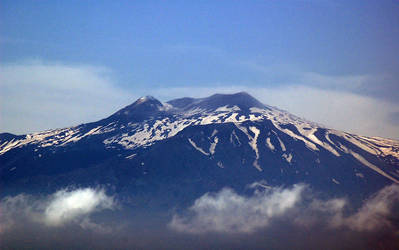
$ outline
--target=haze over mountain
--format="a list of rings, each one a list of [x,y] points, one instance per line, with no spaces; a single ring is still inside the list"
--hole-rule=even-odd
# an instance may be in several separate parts
[[[150,96],[145,96],[102,120],[71,127],[24,135],[0,134],[0,169],[1,207],[4,212],[0,219],[3,234],[9,247],[19,245],[11,237],[21,229],[22,222],[42,227],[43,231],[53,228],[71,228],[104,234],[117,231],[114,221],[129,221],[129,228],[145,228],[159,237],[166,232],[180,235],[206,235],[211,232],[228,235],[245,233],[270,243],[268,235],[276,220],[282,219],[286,226],[287,218],[296,217],[295,221],[280,232],[278,237],[292,234],[295,227],[304,227],[313,232],[314,225],[327,224],[323,230],[343,230],[355,238],[330,247],[336,249],[353,244],[357,247],[368,248],[381,243],[378,237],[385,237],[384,247],[395,246],[398,217],[399,173],[399,142],[395,140],[357,135],[326,128],[274,107],[263,104],[245,92],[233,94],[216,94],[206,98],[180,98],[163,103]],[[320,244],[324,246],[333,239],[327,237],[325,242],[305,241],[302,248]],[[114,245],[118,247],[141,247],[136,237],[132,242]],[[215,245],[224,248],[232,246],[223,240]],[[263,248],[247,242],[240,247]],[[168,242],[154,247],[177,247]],[[364,231],[373,236],[368,241],[363,238]],[[188,246],[184,239],[179,246]],[[147,248],[152,244],[147,242],[143,246]],[[69,202],[81,204],[75,207]],[[275,248],[288,247],[284,244]],[[201,248],[207,245],[194,245]]]

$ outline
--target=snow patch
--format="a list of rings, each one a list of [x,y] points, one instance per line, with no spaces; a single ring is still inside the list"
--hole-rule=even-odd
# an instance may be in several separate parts
[[[249,112],[253,113],[257,113],[264,114],[266,110],[258,108],[259,107],[252,107],[248,109],[251,111]]]
[[[227,112],[238,111],[242,110],[237,106],[235,105],[232,107],[228,107],[228,105],[224,106],[223,106],[216,109],[215,112]]]
[[[225,119],[226,124],[227,122],[231,122],[235,123],[238,122],[237,118],[236,118],[238,114],[239,113],[235,113],[231,114],[228,118]]]
[[[275,149],[274,145],[271,143],[270,138],[271,137],[267,137],[266,140],[266,144],[270,150],[274,151]]]
[[[286,150],[286,149],[285,145],[281,139],[277,136],[277,138],[280,144],[281,149],[284,153]]]
[[[369,162],[364,158],[360,155],[350,149],[347,148],[341,144],[340,145],[341,149],[345,152],[349,154],[350,154],[361,163],[366,166],[373,170],[389,179],[398,184],[399,184],[399,181],[386,173],[382,170],[373,164]]]
[[[206,152],[201,148],[196,145],[194,141],[193,141],[189,138],[188,140],[193,147],[198,151],[207,156],[209,156],[209,153]]]
[[[235,141],[234,143],[234,138],[238,143],[237,147],[238,146],[242,145],[241,144],[241,143],[237,135],[236,134],[235,130],[234,129],[230,136],[230,143],[231,143],[236,146]]]
[[[242,126],[237,123],[235,123],[235,126],[239,129],[245,134],[247,135],[249,141],[248,143],[250,146],[254,151],[256,155],[256,158],[254,162],[253,161],[253,166],[259,170],[260,171],[262,171],[262,169],[258,163],[259,156],[259,152],[257,146],[257,140],[260,133],[260,130],[258,129],[254,126],[250,126],[249,128],[254,135],[254,137],[251,136],[248,131],[246,127]]]
[[[214,140],[211,144],[209,150],[209,151],[212,156],[215,152],[215,149],[217,144],[219,140],[218,141],[218,137],[214,137]]]
[[[314,143],[322,147],[332,153],[336,156],[338,157],[341,155],[329,144],[319,140],[315,135],[314,133],[319,129],[314,127],[310,128],[307,124],[294,124],[301,135],[308,139]]]
[[[285,153],[281,156],[289,163],[291,163],[292,158],[292,154],[291,153],[287,154]]]
[[[336,184],[339,185],[340,183],[340,182],[333,178],[332,177],[332,181]]]
[[[124,157],[127,159],[132,159],[138,154],[131,154],[131,155]]]
[[[260,171],[262,171],[262,169],[259,165],[258,163],[259,155],[259,151],[257,146],[257,142],[260,132],[261,131],[254,126],[250,126],[249,129],[254,133],[254,137],[250,140],[249,144],[253,150],[254,150],[256,155],[256,159],[253,163],[253,166],[257,168]]]
[[[364,175],[361,173],[356,173],[355,175],[360,178],[364,178]]]
[[[296,134],[290,130],[288,129],[284,129],[277,124],[276,122],[273,122],[273,124],[276,128],[293,138],[299,140],[303,141],[308,148],[314,151],[319,151],[319,150],[316,145],[303,137]]]

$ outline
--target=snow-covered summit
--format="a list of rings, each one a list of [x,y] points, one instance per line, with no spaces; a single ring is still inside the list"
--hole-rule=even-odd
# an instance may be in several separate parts
[[[143,96],[138,99],[135,103],[138,104],[143,103],[149,101],[156,101],[158,100],[154,97],[150,95],[146,95],[148,96]]]
[[[288,152],[286,137],[291,141],[300,142],[308,150],[316,154],[323,152],[330,154],[334,157],[349,155],[362,164],[367,166],[390,179],[396,181],[392,176],[386,174],[377,166],[368,160],[356,151],[345,145],[349,143],[365,152],[395,164],[399,163],[399,142],[375,137],[364,137],[325,128],[317,124],[307,121],[282,110],[263,104],[245,92],[233,94],[216,94],[206,98],[182,98],[163,103],[151,96],[142,97],[105,119],[95,122],[69,128],[46,131],[17,137],[10,135],[0,136],[0,156],[16,148],[32,147],[45,148],[50,147],[59,148],[94,139],[107,149],[119,148],[123,150],[134,150],[144,147],[148,147],[160,141],[174,137],[188,127],[229,124],[234,126],[237,130],[230,137],[235,138],[237,133],[241,133],[248,138],[250,147],[256,154],[256,161],[254,165],[258,170],[262,169],[257,162],[263,153],[259,150],[258,140],[265,140],[264,145],[274,152],[276,148],[282,149],[282,157],[288,162],[292,162],[293,154]],[[212,156],[217,143],[223,143],[220,139],[213,138],[212,150],[203,151]],[[198,145],[191,141],[191,145]]]
[[[172,105],[185,111],[192,109],[201,109],[209,111],[210,110],[215,110],[219,108],[224,106],[231,107],[235,106],[239,108],[244,111],[249,111],[250,108],[253,107],[264,109],[268,109],[268,107],[257,100],[247,93],[245,92],[240,92],[233,94],[215,94],[209,97],[203,98],[182,98],[169,101],[168,103]]]
[[[164,106],[160,101],[155,98],[151,96],[145,96],[138,99],[133,103],[129,105],[118,111],[106,119],[107,120],[126,122],[137,121],[135,122],[141,121],[162,111]]]

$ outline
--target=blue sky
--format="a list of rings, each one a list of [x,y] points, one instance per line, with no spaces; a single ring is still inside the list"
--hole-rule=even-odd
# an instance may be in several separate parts
[[[102,118],[142,95],[152,95],[164,101],[181,96],[204,96],[217,92],[247,91],[265,103],[283,108],[293,113],[333,128],[363,134],[399,138],[399,1],[330,1],[326,0],[266,1],[12,1],[2,0],[0,11],[0,110],[0,132],[23,133],[73,125]]]

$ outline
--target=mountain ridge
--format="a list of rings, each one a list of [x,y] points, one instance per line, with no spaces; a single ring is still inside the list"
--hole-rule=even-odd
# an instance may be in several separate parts
[[[218,94],[205,98],[182,98],[163,103],[152,97],[143,97],[116,112],[107,118],[94,122],[66,128],[52,130],[15,137],[9,135],[0,137],[0,185],[4,188],[33,189],[45,185],[55,189],[64,185],[96,183],[111,184],[135,193],[136,182],[152,183],[156,180],[163,180],[162,169],[176,182],[188,188],[186,179],[202,177],[197,192],[206,190],[210,184],[221,187],[234,180],[242,186],[260,179],[266,179],[273,185],[289,184],[305,181],[313,184],[322,189],[338,190],[345,194],[351,189],[359,190],[364,196],[389,183],[399,183],[399,141],[380,138],[360,136],[323,127],[276,108],[262,104],[245,92],[229,95]],[[134,183],[127,179],[123,175],[130,176]],[[64,181],[54,181],[60,178]]]

